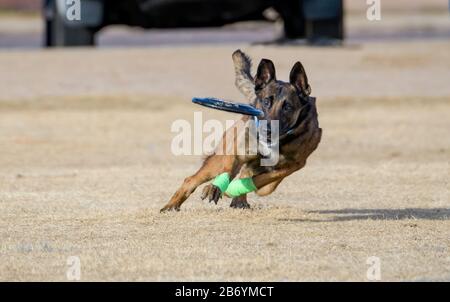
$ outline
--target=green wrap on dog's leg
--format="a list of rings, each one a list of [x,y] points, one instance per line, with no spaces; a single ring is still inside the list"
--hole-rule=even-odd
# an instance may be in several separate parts
[[[224,193],[227,189],[230,183],[229,173],[225,172],[217,176],[216,177],[212,183],[212,184],[220,189],[221,193]]]
[[[229,196],[230,197],[237,197],[254,191],[257,189],[251,177],[248,178],[236,179],[231,182],[225,192],[225,194]]]

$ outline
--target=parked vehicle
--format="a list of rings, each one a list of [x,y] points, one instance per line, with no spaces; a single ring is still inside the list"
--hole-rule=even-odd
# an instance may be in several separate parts
[[[81,20],[70,20],[67,16],[67,10],[77,1],[55,0],[44,0],[44,16],[46,25],[45,46],[82,46],[95,44],[95,35],[100,29],[113,24],[122,24],[147,28],[211,27],[218,26],[240,21],[265,19],[263,12],[268,8],[272,7],[278,11],[284,22],[284,30],[286,38],[309,38],[311,41],[323,36],[334,39],[343,39],[342,20],[342,0],[200,0],[80,0]]]

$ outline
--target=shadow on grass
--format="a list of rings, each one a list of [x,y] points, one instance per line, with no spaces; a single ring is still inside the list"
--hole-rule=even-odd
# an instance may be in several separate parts
[[[332,222],[343,221],[366,220],[370,219],[375,220],[401,220],[410,219],[414,220],[416,219],[431,220],[450,220],[450,209],[446,208],[416,208],[394,209],[349,209],[309,211],[306,213],[315,214],[332,214],[332,217],[326,217],[323,219],[281,219],[285,221],[308,222]]]

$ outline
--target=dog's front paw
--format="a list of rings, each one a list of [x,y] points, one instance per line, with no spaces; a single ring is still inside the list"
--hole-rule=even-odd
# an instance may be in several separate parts
[[[220,197],[221,199],[222,197],[222,193],[220,189],[216,186],[212,184],[210,184],[204,187],[202,192],[201,199],[203,200],[206,198],[210,199],[209,200],[209,202],[214,201],[216,205]]]
[[[168,211],[173,211],[171,210],[179,211],[181,207],[169,204],[167,204],[167,205],[163,207],[160,211],[160,213],[162,213]]]

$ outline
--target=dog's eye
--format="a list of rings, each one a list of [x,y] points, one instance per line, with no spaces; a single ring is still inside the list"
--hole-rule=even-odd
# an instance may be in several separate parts
[[[273,97],[269,97],[262,100],[264,101],[262,102],[264,107],[266,108],[270,108],[272,104]]]
[[[292,111],[293,108],[291,104],[290,106],[290,104],[285,102],[283,105],[283,110],[287,112]]]

